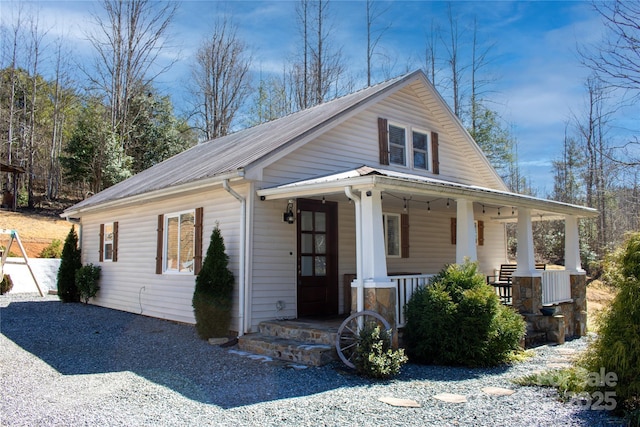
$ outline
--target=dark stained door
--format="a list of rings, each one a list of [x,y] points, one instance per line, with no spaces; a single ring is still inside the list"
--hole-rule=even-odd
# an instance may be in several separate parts
[[[337,237],[337,203],[303,199],[298,199],[297,204],[298,210],[297,219],[298,245],[297,249],[298,257],[297,261],[298,285],[297,293],[298,317],[330,315],[338,313]]]

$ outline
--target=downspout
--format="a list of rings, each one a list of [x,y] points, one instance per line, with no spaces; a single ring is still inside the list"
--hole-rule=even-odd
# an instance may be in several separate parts
[[[241,205],[240,237],[239,262],[239,312],[238,335],[240,336],[244,335],[245,327],[245,291],[246,287],[245,272],[246,235],[246,199],[243,197],[230,187],[228,179],[224,179],[222,183],[225,190],[239,201]]]
[[[362,226],[360,197],[355,194],[350,186],[346,186],[344,190],[346,195],[349,199],[354,201],[355,207],[356,231],[356,279],[357,283],[356,306],[356,311],[360,312],[364,310],[364,286],[363,273],[362,246]]]

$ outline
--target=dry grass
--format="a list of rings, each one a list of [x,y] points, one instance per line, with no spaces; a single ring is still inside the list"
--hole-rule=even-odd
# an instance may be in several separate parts
[[[0,229],[5,229],[16,230],[24,246],[28,256],[31,258],[37,258],[43,249],[49,245],[55,238],[63,242],[72,226],[70,223],[56,216],[25,212],[13,212],[12,211],[0,211]],[[6,247],[9,242],[10,235],[0,235],[0,245]],[[11,248],[11,252],[19,255],[19,247],[14,243]]]
[[[592,331],[596,331],[596,320],[599,312],[600,312],[609,305],[615,296],[615,289],[605,284],[599,280],[595,280],[587,285],[587,294],[588,330]]]

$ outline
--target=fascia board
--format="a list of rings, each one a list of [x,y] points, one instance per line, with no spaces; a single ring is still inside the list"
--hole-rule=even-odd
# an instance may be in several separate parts
[[[97,212],[115,208],[121,208],[141,203],[153,201],[165,197],[178,195],[197,190],[210,187],[217,184],[222,184],[223,180],[237,181],[243,179],[243,171],[234,171],[234,172],[190,183],[186,183],[163,189],[157,190],[106,202],[70,210],[65,210],[60,216],[63,218],[70,218],[77,217],[90,212]]]

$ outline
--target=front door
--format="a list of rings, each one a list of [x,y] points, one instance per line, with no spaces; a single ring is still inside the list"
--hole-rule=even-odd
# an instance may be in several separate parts
[[[297,204],[298,209],[297,222],[297,231],[298,235],[297,250],[298,255],[297,264],[297,300],[299,317],[338,314],[337,240],[337,203],[333,202],[302,199],[298,199]]]

